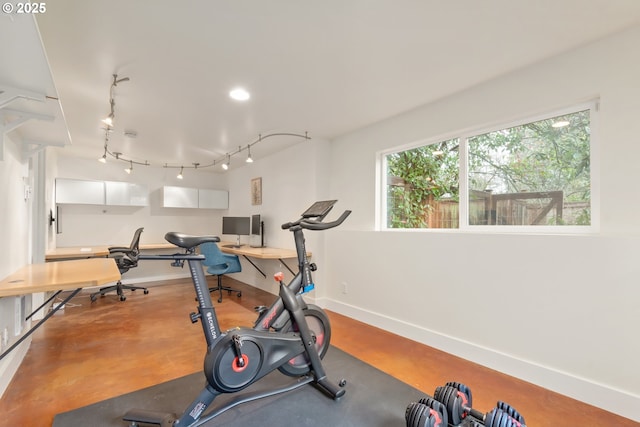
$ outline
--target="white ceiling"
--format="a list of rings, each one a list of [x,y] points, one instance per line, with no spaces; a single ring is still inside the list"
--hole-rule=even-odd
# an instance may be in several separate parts
[[[96,158],[103,154],[104,134],[100,120],[109,113],[109,91],[113,74],[131,79],[115,87],[115,128],[108,147],[128,158],[158,166],[207,163],[272,132],[308,133],[311,138],[329,139],[441,98],[487,80],[640,23],[640,0],[627,0],[195,0],[187,1],[145,0],[58,0],[46,2],[47,12],[36,17],[72,142],[65,153]],[[255,159],[303,139],[273,137],[251,148]],[[248,88],[253,98],[241,104],[228,98],[228,91],[237,86]],[[124,137],[125,130],[137,132],[137,138]]]

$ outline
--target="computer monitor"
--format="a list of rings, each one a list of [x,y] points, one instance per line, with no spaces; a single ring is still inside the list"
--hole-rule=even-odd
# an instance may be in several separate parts
[[[251,217],[222,217],[222,234],[231,235],[237,235],[237,242],[235,246],[240,246],[240,235],[250,235],[250,225]]]
[[[261,218],[260,214],[256,214],[251,216],[251,234],[254,235],[260,235],[261,233]]]
[[[262,220],[260,214],[254,214],[251,218],[251,235],[250,239],[252,247],[264,247],[264,224]]]

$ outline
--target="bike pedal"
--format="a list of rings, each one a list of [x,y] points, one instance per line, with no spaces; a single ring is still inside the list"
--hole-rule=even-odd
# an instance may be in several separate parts
[[[259,314],[261,314],[265,312],[268,308],[269,307],[263,306],[257,306],[253,309]]]

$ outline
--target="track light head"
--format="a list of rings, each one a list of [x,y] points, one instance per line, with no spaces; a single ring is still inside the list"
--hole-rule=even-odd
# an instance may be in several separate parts
[[[114,121],[114,115],[112,112],[110,115],[101,121],[109,127],[109,128],[113,127]]]
[[[251,155],[251,145],[248,145],[247,147],[248,153],[247,160],[246,158],[246,163],[253,163],[254,160],[253,159]]]

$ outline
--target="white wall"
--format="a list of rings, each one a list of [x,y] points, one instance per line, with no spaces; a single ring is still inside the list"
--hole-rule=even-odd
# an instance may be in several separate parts
[[[29,221],[31,204],[24,196],[24,178],[29,178],[29,171],[28,162],[23,161],[21,155],[21,147],[6,135],[4,141],[4,158],[0,162],[0,199],[2,203],[0,210],[0,235],[5,243],[4,251],[0,259],[0,279],[3,279],[25,265],[29,263]],[[0,361],[0,396],[3,394],[26,352],[30,343],[30,338]],[[6,348],[20,338],[14,334],[15,301],[19,296],[0,298],[0,338],[3,331],[6,327],[9,335],[9,341]],[[3,352],[6,346],[1,346]],[[30,306],[29,300],[26,306]],[[30,300],[30,296],[25,297]]]
[[[640,370],[637,366],[640,350],[636,329],[640,319],[637,303],[640,298],[638,253],[640,230],[638,193],[640,145],[640,93],[638,83],[640,72],[640,27],[554,58],[334,140],[330,164],[331,192],[355,211],[341,231],[327,235],[326,248],[329,275],[326,306],[337,311],[620,414],[640,421]],[[377,151],[464,129],[478,127],[577,103],[600,96],[601,106],[596,125],[593,173],[600,185],[600,232],[592,236],[510,235],[434,231],[421,232],[374,232],[376,199],[375,180]],[[348,284],[348,294],[342,294],[342,283]]]
[[[265,245],[272,247],[295,249],[292,232],[280,229],[282,224],[297,219],[314,201],[330,199],[334,196],[329,193],[329,176],[327,169],[331,143],[321,139],[302,140],[291,148],[229,172],[229,184],[230,200],[229,215],[242,216],[256,214],[260,214],[265,224]],[[277,285],[271,276],[278,271],[284,271],[286,280],[292,277],[285,267],[272,260],[253,260],[267,275],[266,279],[242,258],[243,272],[233,277],[273,293],[277,293]],[[313,278],[321,285],[325,271],[323,253],[323,232],[306,232],[305,236],[308,251],[312,253],[312,259],[320,267]],[[251,206],[250,189],[251,178],[262,177],[262,205]],[[325,290],[323,284],[310,295],[311,299],[320,296]],[[292,270],[296,272],[297,264],[295,259],[289,259],[285,261]],[[335,206],[335,210],[345,209],[343,201]],[[249,241],[243,236],[242,244]],[[329,219],[337,215],[332,212]]]

